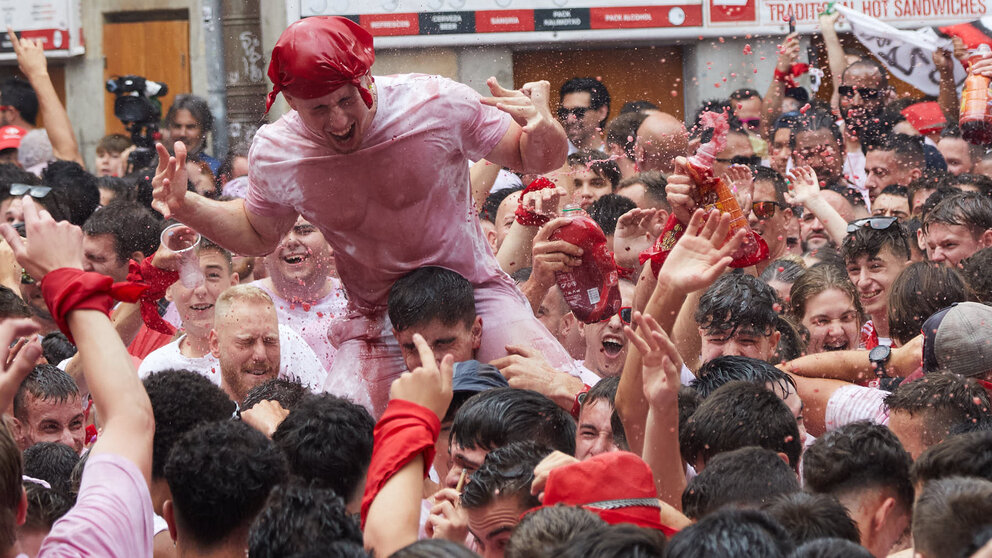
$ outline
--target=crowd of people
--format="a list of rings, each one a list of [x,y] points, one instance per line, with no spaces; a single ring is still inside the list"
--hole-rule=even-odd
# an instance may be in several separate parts
[[[0,407],[0,552],[3,556],[500,557],[992,557],[992,172],[992,151],[965,141],[959,128],[952,56],[966,59],[965,47],[933,57],[946,86],[938,99],[897,97],[883,64],[843,49],[832,14],[820,17],[832,72],[831,101],[820,101],[794,82],[799,37],[785,37],[766,93],[746,88],[707,102],[685,121],[643,100],[616,101],[600,79],[576,77],[560,85],[555,112],[551,83],[533,82],[508,90],[491,77],[488,97],[441,76],[371,76],[375,55],[370,34],[347,18],[311,17],[288,26],[273,49],[268,76],[292,110],[219,159],[207,154],[213,118],[203,98],[180,94],[165,116],[152,167],[140,167],[129,137],[109,134],[96,145],[95,167],[87,171],[67,113],[54,92],[41,44],[10,35],[24,78],[0,82]],[[613,260],[603,296],[620,296],[620,310],[598,321],[580,319],[560,286],[590,255],[555,232],[586,214],[602,231]],[[692,169],[706,159],[732,194],[715,206]],[[175,224],[199,240],[189,250],[171,249],[162,233]],[[971,64],[970,73],[992,77],[992,58]],[[761,244],[757,262],[741,257],[744,245]]]

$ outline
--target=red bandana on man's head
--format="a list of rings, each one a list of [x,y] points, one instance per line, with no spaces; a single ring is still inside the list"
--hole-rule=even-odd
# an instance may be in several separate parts
[[[327,17],[309,17],[292,24],[282,34],[273,49],[268,72],[268,76],[274,85],[267,98],[266,113],[281,90],[295,97],[310,99],[325,95],[347,84],[356,85],[366,106],[371,107],[373,103],[371,89],[361,87],[361,78],[367,74],[374,61],[373,39],[370,33],[356,23],[344,17],[331,16]]]

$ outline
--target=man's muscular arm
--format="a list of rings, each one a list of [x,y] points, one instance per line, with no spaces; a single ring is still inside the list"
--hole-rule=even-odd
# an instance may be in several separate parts
[[[485,158],[500,165],[526,173],[546,173],[563,166],[567,154],[567,138],[563,129],[551,113],[548,102],[550,86],[547,81],[527,83],[519,90],[507,90],[501,87],[493,77],[487,81],[493,96],[481,99],[484,104],[494,106],[514,117],[510,127],[497,145]]]
[[[172,158],[161,144],[157,144],[159,163],[153,182],[153,208],[159,211],[166,219],[175,218],[232,252],[247,256],[263,256],[271,252],[296,221],[297,215],[276,218],[258,215],[249,211],[241,199],[222,202],[210,199],[186,190],[187,179],[185,163],[186,149],[184,144],[176,142],[175,148],[176,156]]]

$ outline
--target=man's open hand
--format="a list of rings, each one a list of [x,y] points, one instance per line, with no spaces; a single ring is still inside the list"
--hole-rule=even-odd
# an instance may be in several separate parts
[[[576,393],[582,390],[583,384],[581,380],[565,372],[557,370],[551,366],[540,352],[530,347],[510,345],[506,347],[507,356],[501,357],[491,362],[507,380],[511,388],[534,390],[558,402],[573,400]]]
[[[692,216],[683,235],[673,248],[659,272],[659,281],[667,281],[671,286],[684,293],[690,293],[707,287],[723,273],[732,261],[732,254],[740,245],[743,240],[745,232],[742,228],[728,240],[727,235],[729,231],[731,219],[729,214],[712,211],[707,215],[699,208]]]
[[[493,96],[481,98],[483,103],[497,108],[513,117],[525,133],[530,133],[543,126],[560,126],[551,113],[549,104],[550,86],[549,81],[528,82],[518,90],[508,90],[499,85],[495,77],[491,77],[486,81]]]
[[[390,399],[402,399],[425,407],[433,411],[441,420],[445,415],[452,399],[452,382],[454,358],[449,354],[444,356],[439,367],[436,362],[434,353],[423,337],[419,334],[414,334],[413,341],[416,346],[420,356],[421,366],[410,372],[405,372],[391,384]]]
[[[661,409],[671,405],[677,405],[677,397],[680,384],[680,372],[682,365],[682,360],[676,348],[666,333],[651,316],[635,313],[634,320],[638,327],[636,331],[629,326],[625,326],[624,330],[627,337],[642,355],[643,390],[648,403],[653,407]]]
[[[7,319],[0,322],[0,362],[4,366],[0,375],[0,409],[8,409],[13,402],[16,393],[23,380],[33,369],[42,351],[42,347],[36,335],[38,327],[33,320],[26,318],[20,319]],[[19,338],[23,338],[30,336],[29,340],[17,342],[20,346],[14,355],[9,347]]]
[[[16,230],[10,225],[5,223],[0,226],[0,233],[10,246],[18,262],[30,276],[39,281],[48,273],[56,269],[67,267],[83,269],[82,230],[67,221],[56,222],[49,212],[38,206],[31,198],[26,196],[23,200],[23,208],[26,235],[29,242],[23,242]]]
[[[159,160],[155,175],[152,181],[153,189],[153,196],[152,207],[161,213],[165,219],[169,219],[182,208],[186,197],[188,179],[186,165],[187,150],[184,143],[177,141],[174,145],[175,156],[170,156],[165,147],[160,143],[156,144]]]

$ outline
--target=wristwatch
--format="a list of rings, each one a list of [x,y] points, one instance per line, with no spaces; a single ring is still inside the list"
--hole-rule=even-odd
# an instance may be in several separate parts
[[[879,345],[869,351],[868,357],[870,362],[874,365],[875,373],[878,378],[883,378],[888,377],[886,367],[891,355],[891,348],[886,345]]]

